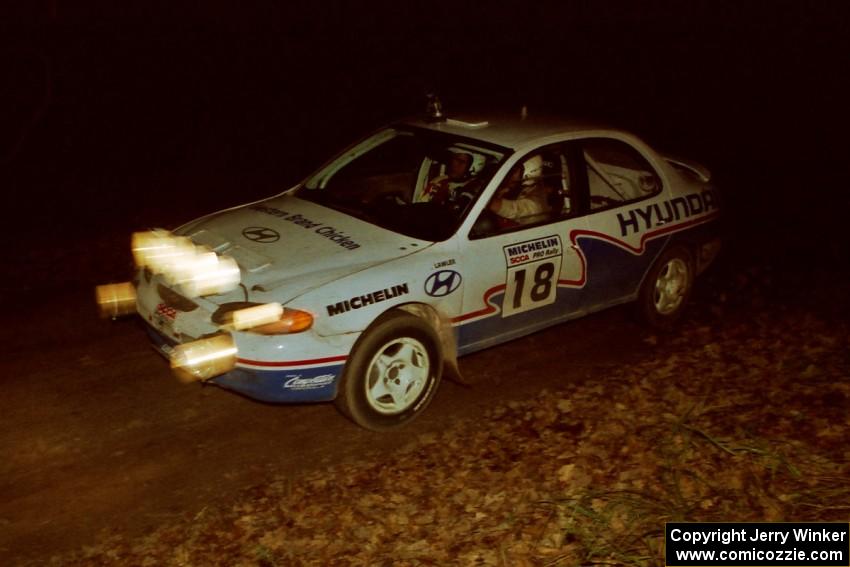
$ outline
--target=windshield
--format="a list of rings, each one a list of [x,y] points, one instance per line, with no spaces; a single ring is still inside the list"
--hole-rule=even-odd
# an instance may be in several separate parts
[[[341,211],[384,228],[415,238],[433,241],[445,240],[452,235],[507,154],[507,150],[467,139],[428,130],[391,128],[371,136],[326,165],[310,178],[295,193],[298,197]]]

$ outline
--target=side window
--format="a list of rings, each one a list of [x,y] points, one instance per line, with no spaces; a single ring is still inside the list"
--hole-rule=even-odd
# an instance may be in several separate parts
[[[588,183],[591,210],[601,209],[641,199],[658,193],[661,189],[660,179],[646,159],[630,145],[619,140],[599,138],[586,140],[582,143]]]
[[[574,205],[570,195],[570,173],[567,159],[559,145],[544,148],[528,154],[507,173],[473,230],[472,237],[481,237],[508,231],[522,226],[542,224],[555,221],[572,214]]]
[[[416,188],[412,199],[414,203],[431,202],[438,204],[464,205],[463,200],[475,199],[483,186],[485,170],[491,172],[496,161],[495,157],[465,144],[454,144],[443,149],[431,151],[424,159],[419,169]]]

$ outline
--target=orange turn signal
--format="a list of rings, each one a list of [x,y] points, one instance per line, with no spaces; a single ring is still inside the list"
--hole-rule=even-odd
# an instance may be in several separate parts
[[[285,308],[280,318],[276,321],[251,328],[250,332],[268,335],[299,333],[307,330],[313,325],[313,317],[310,313],[300,310]]]

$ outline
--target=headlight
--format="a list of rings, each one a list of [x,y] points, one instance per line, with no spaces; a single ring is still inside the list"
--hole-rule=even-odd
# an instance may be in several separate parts
[[[261,334],[270,335],[299,333],[308,330],[313,325],[313,317],[309,312],[288,308],[284,308],[278,303],[266,303],[234,302],[223,304],[212,316],[212,321],[221,326]]]

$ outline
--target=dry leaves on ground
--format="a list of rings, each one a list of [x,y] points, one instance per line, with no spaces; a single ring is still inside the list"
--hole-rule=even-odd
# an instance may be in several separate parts
[[[611,562],[618,564],[660,565],[664,521],[846,520],[850,514],[850,449],[847,444],[850,389],[849,335],[847,325],[789,312],[764,312],[749,319],[706,326],[690,323],[676,339],[648,340],[645,360],[573,386],[565,375],[563,389],[493,408],[483,420],[457,422],[439,434],[422,435],[401,451],[385,458],[331,467],[299,480],[279,479],[246,492],[230,507],[211,509],[131,542],[115,535],[74,555],[54,558],[55,565],[102,565],[569,565]]]

